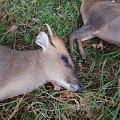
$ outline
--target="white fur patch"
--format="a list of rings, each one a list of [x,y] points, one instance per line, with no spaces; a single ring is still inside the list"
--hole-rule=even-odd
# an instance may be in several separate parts
[[[113,2],[115,2],[115,0],[110,1]]]
[[[72,85],[65,82],[67,81],[61,80],[58,82],[55,83],[62,87],[74,92],[77,91],[78,87],[78,85]]]

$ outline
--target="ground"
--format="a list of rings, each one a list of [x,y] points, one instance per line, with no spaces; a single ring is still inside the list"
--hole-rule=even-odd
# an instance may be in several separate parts
[[[53,90],[53,86],[49,84],[39,88],[35,91],[24,96],[21,96],[0,102],[0,120],[10,119],[13,120],[75,120],[88,120],[86,119],[95,120],[116,120],[120,119],[120,65],[120,48],[110,44],[103,42],[103,49],[97,49],[96,44],[102,41],[96,38],[87,42],[85,46],[85,50],[88,56],[88,63],[85,67],[81,65],[82,61],[79,54],[75,62],[76,69],[79,74],[82,81],[84,85],[84,91],[81,93],[70,93],[66,90],[57,91]],[[68,49],[68,41],[69,33],[75,30],[83,24],[82,21],[79,10],[80,8],[81,0],[0,0],[0,44],[5,45],[18,50],[23,50],[36,49],[36,46],[34,42],[35,38],[39,32],[42,28],[41,27],[44,23],[48,23],[53,29],[55,33],[63,39],[66,45],[66,49]],[[77,54],[77,47],[75,44],[75,51]]]

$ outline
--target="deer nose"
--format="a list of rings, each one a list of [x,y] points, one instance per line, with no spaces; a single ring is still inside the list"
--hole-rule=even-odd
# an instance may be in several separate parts
[[[83,87],[84,88],[82,83],[80,81],[78,87],[78,88],[76,92],[80,92],[83,91]]]

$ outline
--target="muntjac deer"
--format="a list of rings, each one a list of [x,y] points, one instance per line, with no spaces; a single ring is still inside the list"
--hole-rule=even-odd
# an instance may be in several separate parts
[[[70,57],[66,49],[65,50],[65,46],[60,38],[54,35],[53,34],[48,24],[44,24],[47,26],[51,38],[50,40],[45,32],[40,32],[36,39],[36,43],[43,48],[41,49],[29,51],[18,51],[8,48],[4,46],[0,46],[0,100],[2,100],[16,96],[28,93],[29,92],[48,82],[53,82],[59,86],[63,87],[69,90],[74,92],[78,92],[82,90],[83,86],[79,79],[78,75],[75,71],[75,69]]]
[[[76,38],[77,40],[79,51],[82,57],[84,65],[87,61],[86,57],[86,53],[85,53],[82,45],[82,41],[85,41],[91,38],[97,37],[102,39],[119,47],[120,47],[120,4],[113,1],[103,0],[83,0],[81,6],[81,11],[82,17],[84,24],[83,26],[72,33],[70,35],[70,40],[69,44],[70,48],[70,52],[74,54],[73,49],[73,42]]]

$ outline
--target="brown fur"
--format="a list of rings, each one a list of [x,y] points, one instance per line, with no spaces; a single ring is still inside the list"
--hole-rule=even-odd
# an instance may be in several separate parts
[[[96,3],[97,2],[106,1],[104,0],[91,0],[93,1],[89,0],[83,0],[82,3],[81,8],[81,12],[86,13],[88,12],[92,5]]]
[[[86,60],[86,55],[83,49],[82,45],[82,41],[88,40],[88,39],[96,37],[100,38],[108,42],[116,45],[120,47],[120,12],[120,4],[117,4],[119,3],[103,0],[83,0],[81,6],[81,12],[84,24],[84,26],[80,28],[72,33],[71,32],[70,39],[70,52],[73,53],[73,43],[74,39],[78,39],[77,40],[79,47],[79,52],[80,52],[83,59]]]
[[[51,42],[48,41],[46,45],[44,45],[45,41],[40,43],[41,44],[45,47],[45,51],[44,49],[40,49],[31,51],[18,51],[2,46],[0,46],[0,100],[2,100],[13,97],[18,95],[25,94],[34,90],[48,82],[54,81],[55,83],[56,84],[67,89],[71,91],[81,91],[83,87],[76,72],[75,71],[74,66],[68,53],[66,49],[65,50],[65,46],[60,38],[56,36],[52,36],[51,38]],[[61,56],[66,56],[68,60],[68,62],[64,62],[61,58]],[[37,44],[40,42],[36,42]],[[43,40],[46,39],[45,37]]]

